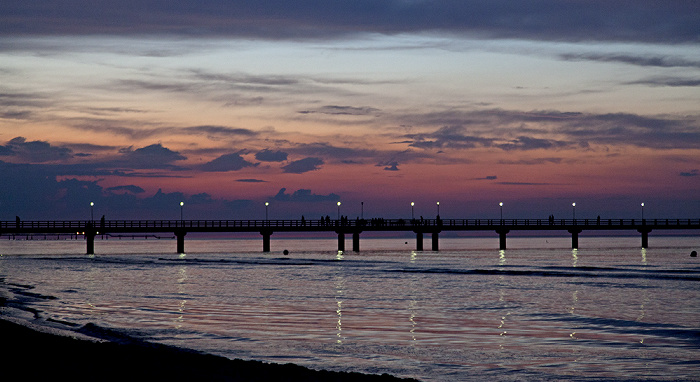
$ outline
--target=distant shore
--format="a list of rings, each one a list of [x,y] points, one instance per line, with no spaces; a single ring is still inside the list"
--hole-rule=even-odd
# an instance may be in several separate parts
[[[293,364],[273,364],[256,361],[230,360],[226,358],[174,347],[138,341],[93,341],[75,336],[54,334],[36,330],[0,317],[0,340],[2,344],[2,360],[4,372],[14,368],[25,380],[54,379],[64,377],[74,381],[115,380],[222,381],[371,381],[383,382],[414,380],[397,378],[387,374],[376,375],[348,372],[317,371]]]

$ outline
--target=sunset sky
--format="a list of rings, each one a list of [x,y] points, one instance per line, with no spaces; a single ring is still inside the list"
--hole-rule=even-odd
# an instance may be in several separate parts
[[[45,1],[5,0],[0,3],[0,220],[87,219],[94,201],[94,214],[109,219],[179,219],[182,200],[186,219],[263,219],[267,202],[270,219],[336,217],[338,200],[343,216],[407,218],[415,201],[415,216],[435,217],[438,200],[442,218],[498,218],[500,201],[506,218],[570,217],[575,201],[577,217],[639,218],[643,201],[645,218],[700,218],[700,1],[513,0],[231,1]]]

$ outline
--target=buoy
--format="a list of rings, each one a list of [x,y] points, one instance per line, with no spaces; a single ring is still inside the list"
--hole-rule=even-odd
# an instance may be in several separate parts
[[[286,248],[283,252],[284,255],[288,255],[289,253],[289,252]]]
[[[693,250],[690,255],[692,257],[697,257],[697,252],[694,250]]]

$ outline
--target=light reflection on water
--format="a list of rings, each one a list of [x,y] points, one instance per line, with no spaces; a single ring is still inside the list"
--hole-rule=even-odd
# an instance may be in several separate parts
[[[256,249],[230,254],[234,241],[188,241],[188,255],[162,252],[162,243],[138,243],[140,255],[124,253],[124,243],[115,243],[115,255],[76,256],[7,256],[0,258],[0,275],[15,283],[37,286],[34,292],[57,296],[58,300],[36,301],[33,306],[60,320],[124,328],[147,338],[236,358],[298,363],[317,368],[387,373],[429,380],[511,378],[513,372],[526,372],[529,379],[564,379],[585,373],[600,378],[640,378],[649,375],[697,376],[698,331],[700,324],[699,264],[689,262],[687,245],[696,245],[698,240],[641,250],[637,247],[616,248],[617,241],[598,243],[603,249],[550,247],[554,239],[519,239],[520,249],[478,249],[498,242],[473,240],[472,250],[411,251],[383,250],[394,242],[363,243],[363,253],[331,251],[336,242],[306,240],[306,250],[298,249],[299,243],[284,243],[279,247],[292,248],[289,255],[257,253],[259,242],[243,243]],[[97,243],[104,252],[112,243]],[[446,238],[443,248],[457,245]]]

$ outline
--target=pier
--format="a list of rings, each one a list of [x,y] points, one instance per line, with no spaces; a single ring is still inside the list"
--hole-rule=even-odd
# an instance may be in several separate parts
[[[667,230],[700,230],[700,219],[503,219],[375,219],[303,220],[117,220],[25,221],[0,221],[0,235],[12,237],[23,236],[41,237],[67,235],[84,236],[87,243],[86,254],[95,254],[95,238],[101,235],[110,237],[127,235],[138,236],[170,235],[176,237],[176,253],[185,253],[185,238],[188,233],[233,233],[258,232],[262,237],[262,252],[271,252],[271,236],[276,232],[327,232],[337,234],[339,251],[345,251],[345,236],[352,236],[352,251],[360,252],[360,235],[364,232],[414,232],[416,239],[415,251],[424,251],[424,235],[431,235],[431,250],[439,251],[439,233],[453,231],[493,231],[498,237],[499,249],[506,250],[507,236],[512,231],[565,231],[571,235],[572,248],[579,248],[579,234],[585,231],[635,231],[641,235],[641,248],[649,248],[649,235],[652,231]]]

